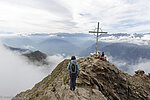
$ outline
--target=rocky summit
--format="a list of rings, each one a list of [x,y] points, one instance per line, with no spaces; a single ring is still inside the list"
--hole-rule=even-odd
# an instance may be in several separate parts
[[[143,70],[136,71],[136,73],[134,76],[128,75],[128,74],[121,71],[116,67],[108,61],[102,61],[91,56],[90,57],[77,59],[78,64],[79,62],[80,71],[77,79],[76,86],[76,90],[74,91],[70,91],[69,87],[70,81],[69,77],[69,73],[67,70],[67,66],[70,60],[68,59],[65,60],[60,63],[52,72],[52,73],[45,78],[40,82],[38,83],[31,89],[16,95],[17,96],[12,99],[15,100],[150,100],[150,75],[146,75]]]

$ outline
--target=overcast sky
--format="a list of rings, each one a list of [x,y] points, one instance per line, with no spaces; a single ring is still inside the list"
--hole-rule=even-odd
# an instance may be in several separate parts
[[[0,0],[0,32],[1,34],[7,32],[12,32],[16,33],[17,32],[26,33],[33,32],[44,33],[67,32],[71,33],[80,32],[88,33],[88,31],[94,29],[97,24],[98,20],[100,23],[100,25],[104,31],[108,31],[110,33],[120,32],[137,33],[150,32],[150,0]]]

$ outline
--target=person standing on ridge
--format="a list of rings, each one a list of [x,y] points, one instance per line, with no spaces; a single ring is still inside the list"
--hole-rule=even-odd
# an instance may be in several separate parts
[[[77,57],[73,56],[72,55],[71,60],[68,65],[67,69],[69,70],[70,74],[70,90],[74,91],[75,90],[76,80],[77,75],[79,70],[79,66],[77,62],[76,63],[76,58]]]

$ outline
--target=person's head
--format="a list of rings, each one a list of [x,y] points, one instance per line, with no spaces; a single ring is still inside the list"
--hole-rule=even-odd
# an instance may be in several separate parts
[[[102,52],[102,56],[104,56],[104,52]]]
[[[73,56],[72,55],[71,60],[76,60],[76,58],[77,57]]]

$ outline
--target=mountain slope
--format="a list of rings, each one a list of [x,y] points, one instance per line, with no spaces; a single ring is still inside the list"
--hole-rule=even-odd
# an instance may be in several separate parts
[[[21,48],[25,45],[34,45],[35,44],[33,40],[27,37],[7,37],[9,38],[5,38],[2,42],[7,45],[18,48]]]
[[[81,58],[76,61],[79,63],[80,69],[79,77],[77,79],[76,90],[73,92],[69,90],[69,76],[66,68],[70,60],[67,59],[62,62],[54,69],[52,73],[45,78],[40,82],[34,86],[31,90],[28,90],[17,95],[13,100],[65,100],[150,100],[150,75],[143,74],[145,73],[141,71],[136,71],[136,75],[132,76],[129,75],[119,70],[112,64],[107,61],[102,61],[93,57],[88,57],[86,58]]]
[[[114,43],[112,44],[107,46],[103,48],[104,51],[108,53],[113,57],[119,59],[121,59],[125,61],[131,61],[129,62],[134,64],[138,62],[137,61],[141,58],[143,58],[150,59],[150,48],[146,46],[140,46],[135,44],[125,43]]]
[[[67,54],[67,55],[71,54],[75,54],[79,49],[77,46],[65,40],[61,39],[54,39],[50,38],[42,42],[38,45],[37,46],[38,49],[45,53],[49,55],[62,54]]]
[[[94,53],[95,52],[96,44],[94,42],[92,45],[87,48],[86,48],[82,51],[80,52],[80,56],[86,57],[87,56],[91,53]],[[98,50],[101,50],[102,52],[102,48],[104,48],[106,46],[111,44],[112,43],[102,42],[98,42]]]
[[[127,62],[130,64],[133,64],[137,63],[140,58],[146,59],[150,59],[150,47],[142,45],[138,45],[129,43],[113,43],[99,42],[98,45],[98,50],[103,51],[104,51],[107,56],[111,56],[115,59],[119,59]],[[81,52],[80,55],[84,56],[88,56],[91,53],[95,52],[95,44],[93,44],[93,45]]]

